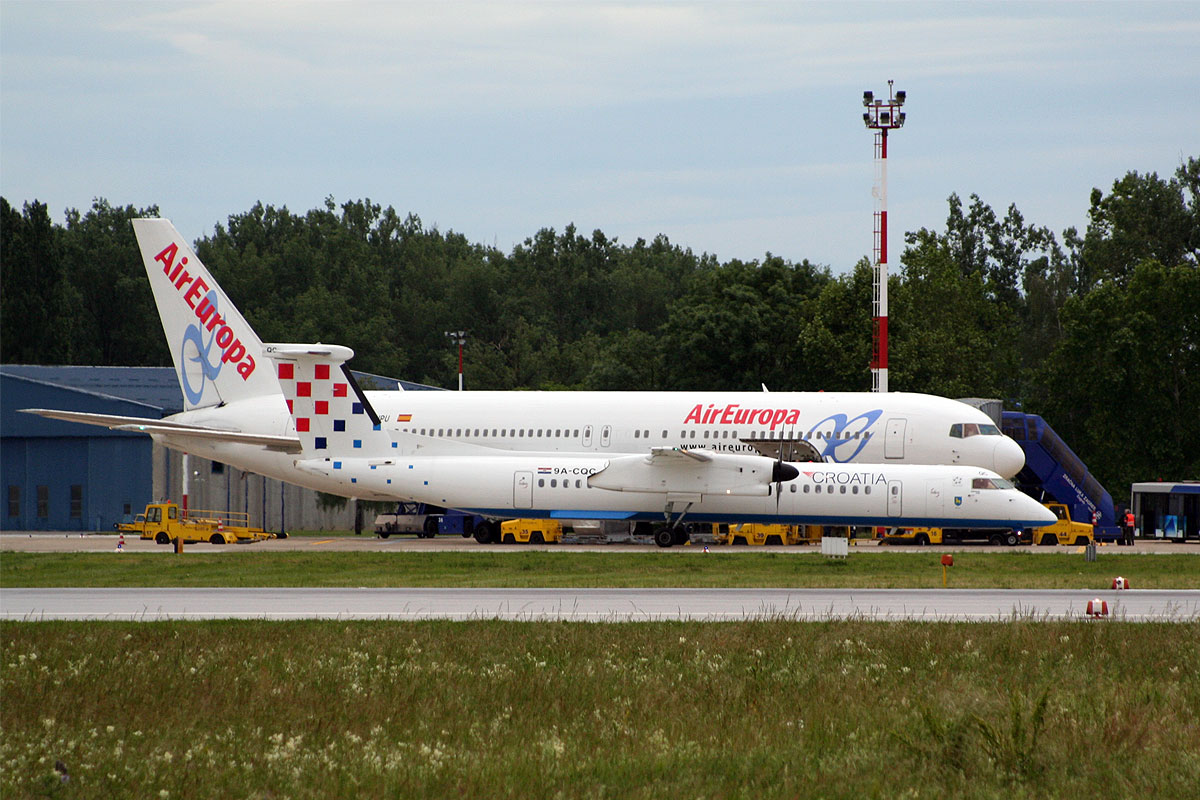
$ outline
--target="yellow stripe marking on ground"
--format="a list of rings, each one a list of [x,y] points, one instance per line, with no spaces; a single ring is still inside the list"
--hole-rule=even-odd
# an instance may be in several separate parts
[[[309,543],[312,545],[319,545],[329,543],[335,541],[331,539],[329,540],[325,540]]]

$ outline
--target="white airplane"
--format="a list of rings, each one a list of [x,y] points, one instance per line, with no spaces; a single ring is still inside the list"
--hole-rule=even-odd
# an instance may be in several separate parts
[[[383,431],[422,438],[429,446],[470,445],[482,453],[511,452],[612,455],[696,448],[719,454],[763,455],[795,461],[895,464],[911,463],[975,466],[1012,478],[1024,464],[1023,451],[980,411],[960,402],[930,395],[901,393],[635,392],[493,392],[391,391],[358,393],[363,409],[369,408]],[[327,479],[295,468],[302,447],[278,380],[260,340],[172,224],[166,219],[139,219],[133,225],[182,388],[185,410],[160,420],[43,409],[27,410],[51,418],[147,433],[164,446],[314,489],[333,492]],[[378,499],[360,486],[349,496]]]
[[[278,364],[279,380],[302,447],[295,469],[317,478],[337,494],[411,500],[460,509],[489,518],[526,517],[581,519],[669,520],[672,524],[654,534],[661,547],[684,540],[676,531],[683,517],[706,522],[768,522],[912,527],[917,525],[963,528],[1009,528],[1052,524],[1055,515],[994,472],[976,467],[901,464],[852,466],[810,462],[797,465],[763,456],[674,447],[650,447],[647,453],[607,456],[596,453],[506,451],[464,442],[448,442],[400,430],[384,430],[344,364],[353,354],[349,347],[315,344],[267,344],[263,351]],[[497,531],[488,529],[484,538],[494,538]]]

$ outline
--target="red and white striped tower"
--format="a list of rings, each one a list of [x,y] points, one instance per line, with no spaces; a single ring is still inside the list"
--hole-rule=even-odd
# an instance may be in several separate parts
[[[906,100],[906,91],[892,92],[893,81],[889,80],[889,96],[887,100],[875,99],[871,91],[863,92],[863,120],[867,128],[875,131],[875,155],[876,177],[873,193],[876,199],[874,218],[874,289],[873,312],[873,346],[871,366],[874,392],[888,392],[888,313],[887,290],[888,275],[887,262],[887,154],[888,132],[903,126],[906,114],[899,110]]]

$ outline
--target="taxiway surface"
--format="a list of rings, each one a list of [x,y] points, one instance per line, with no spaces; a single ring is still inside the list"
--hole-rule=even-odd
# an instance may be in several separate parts
[[[1200,590],[1135,590],[1102,592],[1073,590],[730,589],[488,589],[394,588],[380,589],[296,588],[13,588],[0,591],[0,618],[11,620],[111,620],[144,621],[202,619],[470,619],[607,621],[796,619],[801,620],[848,619],[950,621],[954,620],[1085,619],[1088,600],[1100,599],[1108,603],[1109,618],[1133,621],[1200,621]]]

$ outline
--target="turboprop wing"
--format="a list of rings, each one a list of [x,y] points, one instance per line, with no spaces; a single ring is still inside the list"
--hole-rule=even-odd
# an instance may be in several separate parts
[[[654,447],[648,456],[634,455],[610,459],[605,467],[588,478],[589,487],[629,492],[717,494],[744,496],[768,496],[771,484],[794,479],[800,474],[793,465],[759,456],[727,454],[709,451],[667,447]]]

